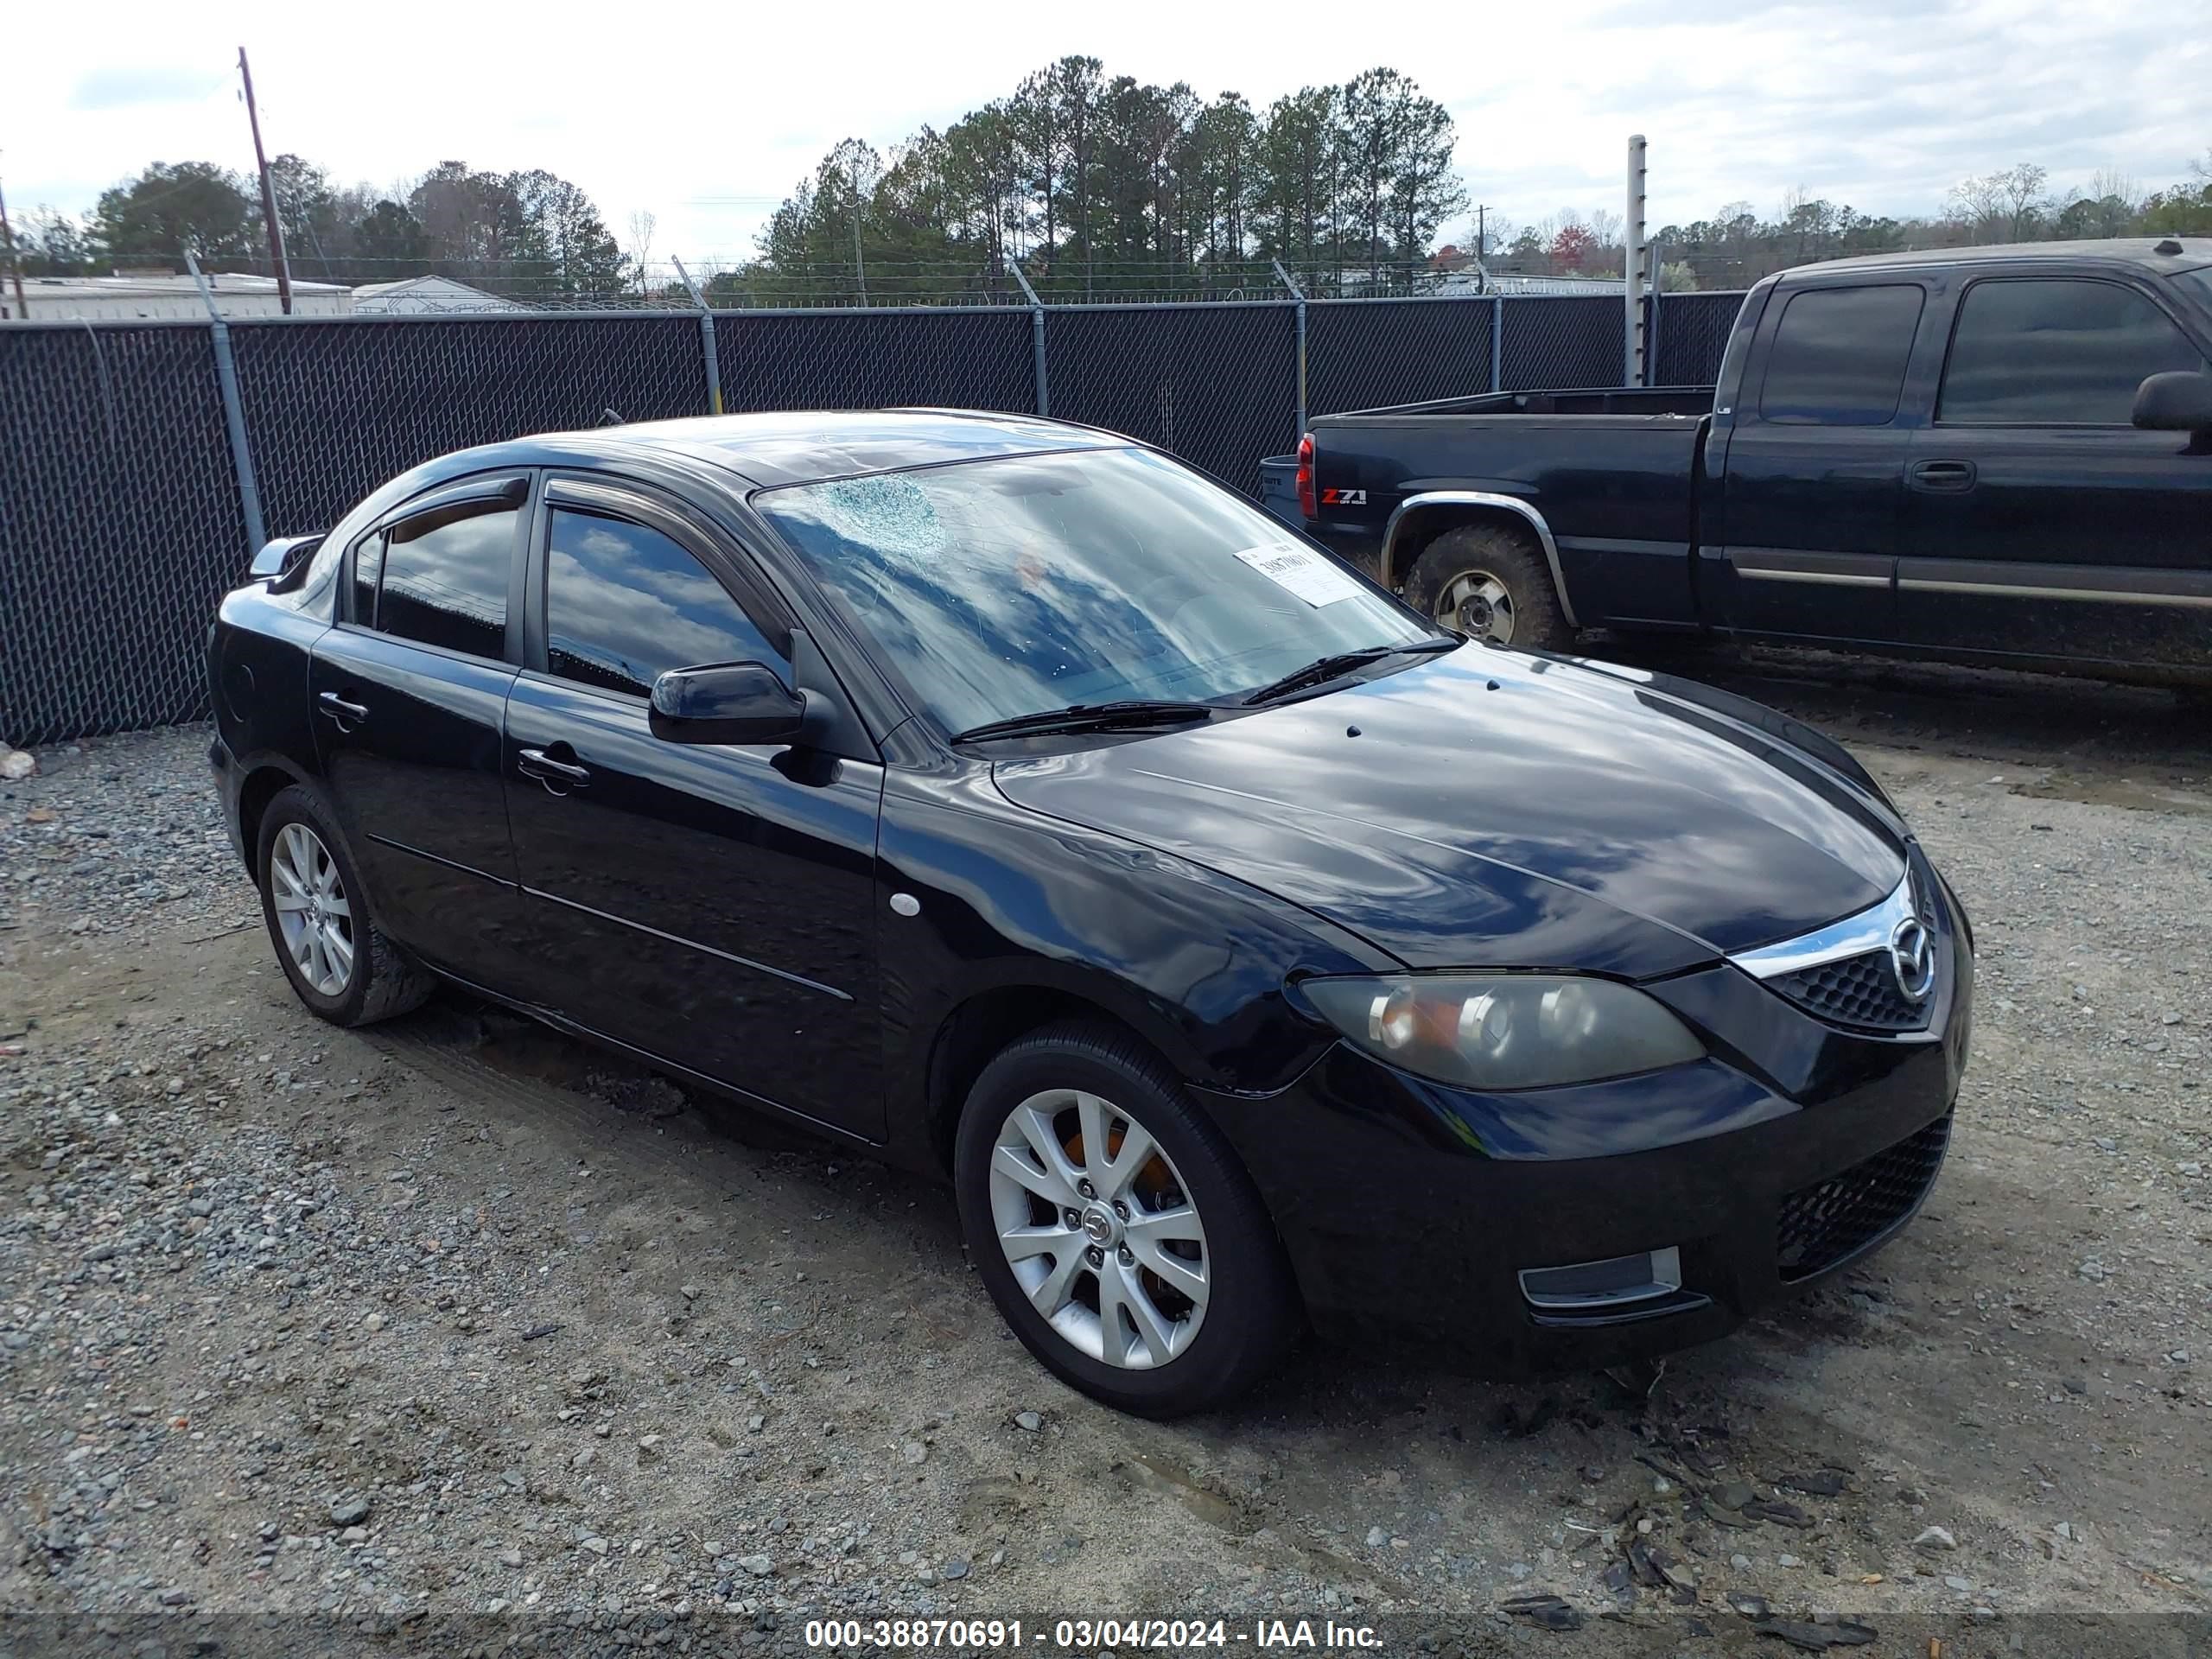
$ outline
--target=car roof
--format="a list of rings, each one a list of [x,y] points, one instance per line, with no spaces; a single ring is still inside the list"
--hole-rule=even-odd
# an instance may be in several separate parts
[[[721,467],[763,487],[982,459],[1125,445],[1130,441],[1098,429],[1030,416],[953,410],[911,408],[874,410],[785,411],[683,418],[611,427],[563,435],[563,447],[655,450]]]
[[[2121,266],[2158,274],[2173,274],[2212,264],[2212,238],[2162,238],[2139,236],[2126,238],[2026,243],[1973,247],[1923,250],[1848,257],[1796,268],[1788,275],[1797,276],[1868,270],[2017,263],[2076,263]],[[2158,249],[2171,246],[2177,251],[2160,252]]]

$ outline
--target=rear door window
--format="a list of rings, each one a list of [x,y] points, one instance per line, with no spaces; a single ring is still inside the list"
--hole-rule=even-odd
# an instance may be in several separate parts
[[[383,535],[382,575],[376,594],[373,626],[385,634],[497,660],[504,657],[506,611],[519,510],[505,499],[474,499],[432,510],[391,525]]]
[[[2136,391],[2144,378],[2161,372],[2203,370],[2204,360],[2171,320],[2146,296],[2119,283],[2089,279],[2006,279],[1978,281],[1968,289],[1960,308],[1939,397],[1937,420],[1955,423],[2130,425]]]
[[[1894,419],[1925,295],[1918,284],[1885,285],[1808,289],[1790,296],[1771,342],[1759,405],[1761,416],[1769,422],[1830,426],[1879,426]]]

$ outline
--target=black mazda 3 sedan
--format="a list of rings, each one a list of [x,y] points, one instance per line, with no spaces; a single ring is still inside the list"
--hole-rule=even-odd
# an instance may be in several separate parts
[[[1025,417],[897,411],[739,416],[532,438],[445,456],[379,488],[326,535],[273,543],[221,608],[209,648],[220,796],[286,975],[311,1010],[346,1026],[401,1012],[446,980],[950,1182],[983,1284],[1035,1357],[1073,1385],[1124,1409],[1160,1415],[1218,1403],[1263,1375],[1304,1325],[1415,1332],[1497,1374],[1608,1363],[1702,1340],[1876,1246],[1919,1206],[1942,1161],[1967,1046],[1973,953],[1966,917],[1873,780],[1831,741],[1755,704],[1662,677],[1465,641],[1433,626],[1234,493],[1156,451],[1103,432]]]

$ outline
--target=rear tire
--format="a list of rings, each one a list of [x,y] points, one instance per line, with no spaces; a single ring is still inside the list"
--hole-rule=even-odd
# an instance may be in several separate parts
[[[320,1018],[346,1027],[364,1025],[411,1010],[426,1000],[435,982],[377,927],[354,861],[326,804],[315,791],[296,784],[275,795],[261,816],[255,868],[266,924],[281,965],[300,1000]]]
[[[1444,626],[1491,643],[1540,649],[1561,650],[1572,642],[1575,630],[1567,623],[1542,549],[1532,535],[1501,524],[1480,524],[1447,531],[1429,543],[1408,573],[1405,585],[1406,601]]]
[[[995,1304],[1030,1352],[1065,1382],[1111,1407],[1144,1417],[1166,1418],[1220,1406],[1249,1387],[1279,1363],[1303,1323],[1291,1275],[1261,1197],[1219,1132],[1189,1102],[1174,1074],[1130,1035],[1103,1025],[1068,1020],[1017,1040],[985,1069],[969,1096],[955,1141],[954,1179],[966,1243]]]

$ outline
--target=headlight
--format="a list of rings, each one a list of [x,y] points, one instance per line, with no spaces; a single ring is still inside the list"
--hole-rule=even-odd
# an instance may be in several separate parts
[[[1665,1007],[1632,987],[1590,977],[1535,975],[1408,975],[1308,980],[1299,987],[1331,1023],[1361,1048],[1395,1066],[1442,1082],[1489,1092],[1595,1081],[1695,1060],[1706,1052],[1698,1039]]]

